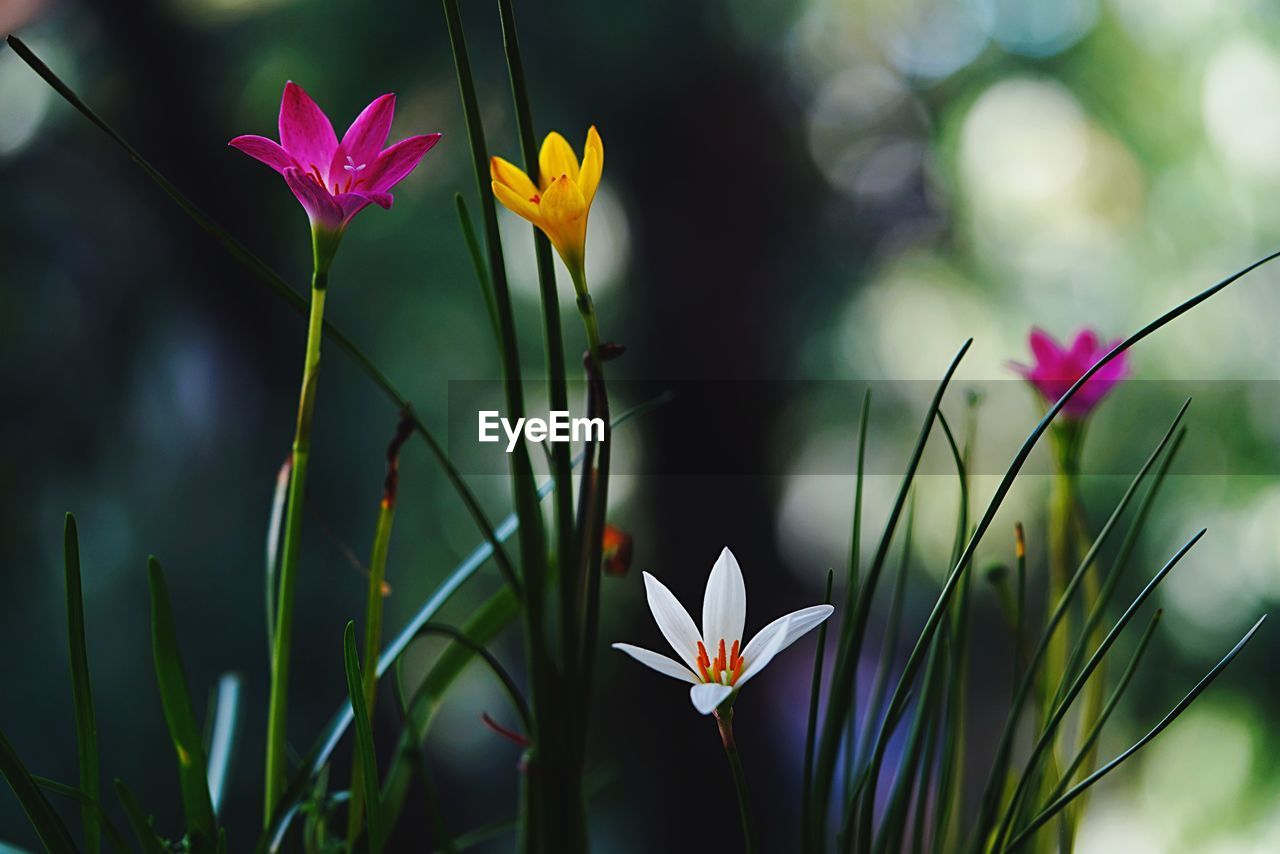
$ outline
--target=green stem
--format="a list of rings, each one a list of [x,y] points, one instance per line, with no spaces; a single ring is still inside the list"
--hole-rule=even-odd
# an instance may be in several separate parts
[[[733,706],[726,706],[714,711],[726,756],[729,762],[740,809],[741,823],[744,840],[744,851],[748,854],[755,854],[759,849],[756,838],[753,816],[750,806],[747,785],[733,731]]]
[[[312,422],[317,386],[328,270],[317,267],[313,274],[312,297],[297,423],[292,448],[292,464],[285,524],[275,636],[273,640],[264,791],[264,827],[269,825],[276,805],[287,784],[286,758],[288,685],[293,611],[303,512],[303,505]]]
[[[365,640],[362,669],[365,702],[371,721],[376,701],[378,652],[380,648],[387,558],[392,525],[395,513],[395,502],[393,497],[384,496],[380,504],[373,546],[366,603]],[[353,766],[348,813],[348,842],[353,845],[361,829],[364,801],[364,782],[360,767],[357,763]]]

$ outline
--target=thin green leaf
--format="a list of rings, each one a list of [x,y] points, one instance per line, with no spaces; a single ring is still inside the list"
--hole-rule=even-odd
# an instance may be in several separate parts
[[[812,830],[808,818],[811,808],[813,764],[827,633],[829,620],[825,620],[819,627],[815,651],[813,672],[812,676],[802,775],[802,831],[804,835],[803,850],[810,850],[813,843],[811,836]],[[831,604],[835,571],[829,569],[826,583],[824,603]]]
[[[284,519],[284,514],[289,487],[292,465],[292,454],[282,464],[279,471],[273,495],[266,542],[264,583],[265,587],[264,594],[268,659],[270,660],[272,641],[275,636],[275,625],[278,591],[278,577],[280,562],[280,548]]]
[[[113,850],[122,854],[129,854],[129,846],[107,814],[98,800],[90,797],[79,788],[44,777],[34,776],[33,778],[38,786],[46,791],[74,800],[84,808],[93,811],[108,843]]]
[[[365,780],[379,781],[372,730],[365,701],[356,642],[354,621],[349,621],[344,632],[344,654],[346,678],[354,722],[358,762]],[[371,854],[382,854],[384,841],[381,823],[381,807],[379,801],[379,786],[369,785],[366,792],[368,808],[366,821],[368,848]]]
[[[144,854],[165,854],[166,846],[154,830],[151,819],[142,809],[133,793],[121,779],[115,779],[114,784],[118,798],[134,833]]]
[[[1206,533],[1206,529],[1202,529],[1179,549],[1148,583],[1122,614],[1091,657],[1082,671],[1073,681],[1051,713],[1025,764],[1023,772],[1016,787],[996,837],[998,847],[1015,817],[1022,798],[1028,791],[1033,778],[1034,769],[1053,741],[1054,736],[1072,703],[1134,615],[1169,573]]]
[[[843,638],[837,673],[833,676],[831,696],[819,754],[815,784],[815,807],[819,815],[825,815],[828,807],[837,756],[845,722],[850,716],[856,672],[874,593],[929,436],[944,395],[961,361],[973,342],[970,338],[959,349],[936,388],[925,415],[896,497],[864,582],[860,584],[854,613],[846,618],[852,620],[847,635]],[[819,823],[817,839],[819,851],[824,847],[824,825]],[[861,850],[869,848],[871,839],[867,836]],[[869,834],[870,828],[865,828],[864,833]]]
[[[64,562],[69,652],[76,732],[80,789],[91,802],[82,806],[83,838],[85,849],[92,854],[100,850],[101,832],[99,810],[95,807],[100,798],[99,757],[96,721],[88,660],[77,528],[74,516],[68,512],[64,524]]]
[[[1025,840],[1076,798],[1132,756],[1139,750],[1154,739],[1191,705],[1213,682],[1243,649],[1266,620],[1264,614],[1241,639],[1153,729],[1118,756],[1046,807],[1021,831],[1017,834],[1003,850],[1007,852],[1016,851]]]
[[[180,654],[175,624],[162,569],[154,555],[148,562],[148,573],[151,597],[152,647],[156,675],[166,722],[178,761],[179,777],[188,836],[194,850],[214,850],[219,836],[208,784],[208,771],[201,730],[194,711]]]
[[[5,736],[0,731],[0,772],[9,784],[38,836],[48,851],[54,854],[65,854],[78,851],[66,826],[40,790],[37,784]]]
[[[480,245],[462,193],[455,193],[454,197],[456,210],[460,226],[475,272],[487,313],[489,317],[497,346],[502,347],[501,333],[495,299]]]

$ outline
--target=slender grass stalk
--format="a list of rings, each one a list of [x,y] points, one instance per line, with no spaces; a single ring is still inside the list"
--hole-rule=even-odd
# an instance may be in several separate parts
[[[499,349],[503,346],[496,302],[479,242],[462,193],[455,193],[455,204],[460,226],[476,275],[491,325],[496,345]]]
[[[294,601],[296,593],[304,499],[319,368],[324,308],[327,291],[328,269],[317,265],[313,273],[312,298],[297,419],[292,447],[289,490],[286,506],[275,631],[272,649],[267,739],[264,779],[264,828],[268,824],[287,782],[288,773],[286,764],[289,679]]]
[[[1002,851],[1015,852],[1030,836],[1071,802],[1153,740],[1178,717],[1206,690],[1245,647],[1268,618],[1264,614],[1237,643],[1157,725],[1126,750],[1047,806],[1033,818],[1031,822],[1013,838]]]
[[[304,316],[309,313],[308,301],[270,267],[200,208],[94,111],[16,36],[9,35],[6,42],[24,62],[62,97],[121,149],[185,213],[235,260],[251,272],[294,310]],[[324,321],[323,332],[393,404],[413,420],[415,429],[424,441],[481,532],[494,551],[494,559],[509,584],[516,580],[515,569],[495,533],[494,527],[438,440],[416,414],[409,400],[365,353],[339,328],[330,321]]]
[[[343,647],[346,678],[350,701],[355,723],[356,748],[357,760],[361,767],[364,779],[372,781],[378,780],[374,743],[368,710],[365,705],[363,684],[357,652],[354,621],[349,621],[345,627]],[[381,854],[384,842],[377,786],[369,786],[367,794],[368,803],[367,818],[367,843],[370,854]]]
[[[0,774],[9,784],[38,837],[47,850],[53,854],[74,854],[78,851],[64,822],[40,790],[36,781],[30,773],[7,738],[0,731]]]
[[[217,685],[208,750],[208,785],[215,817],[221,814],[240,728],[240,720],[242,715],[243,679],[238,673],[231,672],[222,674]]]
[[[89,797],[79,788],[58,782],[44,777],[34,776],[33,780],[41,789],[75,801],[83,808],[87,807],[96,813],[102,835],[111,849],[119,854],[129,854],[131,849],[99,801]],[[23,854],[22,850],[14,848],[10,853],[0,842],[0,851],[6,851],[6,854]]]
[[[376,704],[378,677],[377,666],[382,637],[383,604],[385,599],[386,566],[399,489],[399,456],[402,447],[412,433],[412,422],[402,418],[386,452],[386,471],[375,529],[367,589],[362,673],[365,704],[371,721]],[[351,794],[348,810],[348,845],[354,845],[360,829],[364,802],[365,782],[361,766],[357,763],[352,770]]]
[[[811,686],[802,775],[801,815],[802,819],[802,850],[809,851],[813,843],[811,822],[807,819],[811,811],[813,766],[816,734],[828,627],[829,620],[824,620],[818,629]],[[834,571],[829,569],[823,603],[830,604],[832,600]]]
[[[153,829],[150,819],[141,807],[136,797],[123,780],[115,779],[113,784],[129,825],[138,841],[142,854],[166,854],[166,848]]]
[[[1052,710],[1030,755],[996,834],[996,848],[1000,846],[1034,777],[1033,773],[1039,760],[1052,745],[1057,729],[1074,700],[1137,610],[1169,573],[1203,536],[1207,530],[1202,529],[1185,544],[1175,554],[1148,583],[1121,616],[1088,661],[1084,669],[1072,682],[1062,698]]]
[[[101,824],[98,803],[100,798],[99,759],[96,720],[88,662],[77,528],[75,517],[68,512],[64,524],[64,561],[70,668],[76,728],[80,789],[88,800],[82,807],[83,840],[86,851],[97,854],[101,846]]]
[[[733,730],[733,706],[729,704],[718,709],[714,712],[726,756],[728,760],[739,806],[745,854],[757,854],[760,850],[757,839],[754,817],[751,807],[747,784]]]
[[[894,531],[903,512],[911,486],[944,394],[961,360],[973,342],[970,338],[958,351],[936,389],[927,411],[875,555],[869,567],[866,579],[859,586],[855,611],[845,618],[852,620],[846,640],[842,638],[843,654],[837,661],[837,672],[833,675],[831,697],[819,751],[815,783],[815,808],[818,816],[825,817],[829,805],[836,761],[841,739],[845,734],[845,722],[850,717],[858,661],[876,586],[888,554]],[[825,820],[817,821],[817,846],[820,851],[825,845]],[[869,836],[860,850],[870,849]]]
[[[567,374],[554,262],[550,242],[538,228],[532,226],[542,311],[549,402],[551,410],[568,411]],[[498,0],[499,14],[523,163],[526,173],[537,180],[540,171],[537,140],[530,99],[511,0]],[[557,562],[564,567],[577,566],[569,444],[556,443],[551,446],[551,471],[556,484],[554,495],[554,511],[557,536]],[[563,572],[559,581],[562,622],[562,658],[570,680],[579,655],[578,618],[581,608],[572,573]]]
[[[1045,801],[1052,803],[1064,792],[1079,769],[1088,762],[1094,754],[1104,726],[1128,687],[1162,618],[1163,613],[1162,609],[1157,609],[1140,639],[1124,671],[1097,718],[1082,739],[1075,757],[1063,773],[1055,787],[1051,790]]]

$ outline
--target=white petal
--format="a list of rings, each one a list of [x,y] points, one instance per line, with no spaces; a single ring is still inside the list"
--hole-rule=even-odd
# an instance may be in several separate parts
[[[708,579],[704,597],[703,614],[703,637],[708,645],[708,652],[714,659],[716,652],[711,647],[718,644],[719,639],[724,639],[728,648],[736,640],[741,641],[746,616],[746,590],[741,570],[733,553],[726,547],[722,551],[712,569]]]
[[[690,694],[693,705],[700,714],[707,715],[714,711],[720,704],[732,694],[734,689],[725,685],[714,683],[695,684],[690,690]]]
[[[646,587],[647,599],[655,620],[662,634],[678,655],[691,669],[697,669],[697,644],[702,640],[694,623],[688,613],[665,586],[648,572],[643,572]]]
[[[629,655],[641,663],[665,675],[690,683],[697,684],[699,680],[689,669],[668,657],[652,651],[632,645],[623,643],[614,643],[612,647]]]
[[[834,612],[833,606],[825,604],[802,609],[783,616],[772,622],[759,631],[747,645],[741,656],[745,659],[744,671],[735,683],[739,686],[765,666],[773,656],[819,625]]]

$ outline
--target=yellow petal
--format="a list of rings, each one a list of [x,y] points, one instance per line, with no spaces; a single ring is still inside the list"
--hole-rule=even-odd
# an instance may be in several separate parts
[[[539,205],[528,200],[506,185],[497,181],[493,181],[491,186],[496,198],[507,208],[518,215],[536,225],[541,225],[541,219]]]
[[[594,125],[588,131],[587,141],[579,177],[577,182],[585,199],[586,205],[590,206],[601,178],[603,167],[603,146],[602,141]]]
[[[503,158],[493,156],[491,160],[490,167],[491,177],[494,181],[505,185],[527,200],[531,200],[539,194],[537,188],[525,172]]]
[[[582,264],[586,236],[587,210],[586,202],[577,184],[565,175],[554,181],[543,194],[540,206],[541,220],[539,224],[565,260],[571,270]]]
[[[569,180],[576,183],[579,176],[579,163],[571,147],[562,135],[553,131],[545,139],[539,155],[540,175],[540,186],[545,189],[561,176],[567,176]]]

